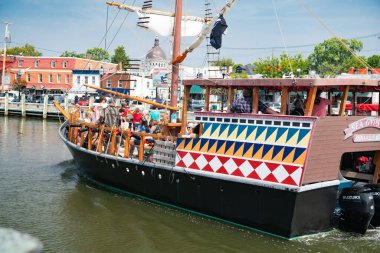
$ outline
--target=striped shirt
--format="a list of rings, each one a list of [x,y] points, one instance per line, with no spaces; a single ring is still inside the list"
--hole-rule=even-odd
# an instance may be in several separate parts
[[[100,121],[104,120],[105,125],[108,127],[112,127],[114,126],[119,127],[120,123],[120,118],[118,110],[119,109],[114,106],[108,106],[108,107],[102,110],[100,114]]]
[[[236,100],[231,107],[231,112],[240,113],[251,113],[252,111],[252,98],[250,97],[246,97],[248,98],[241,98]],[[264,103],[259,100],[258,107],[258,111],[261,111],[262,113],[266,113],[267,108],[268,108]]]

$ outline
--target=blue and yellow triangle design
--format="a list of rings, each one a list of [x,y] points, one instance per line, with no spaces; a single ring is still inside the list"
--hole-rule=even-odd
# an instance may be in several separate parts
[[[310,129],[305,129],[286,127],[266,126],[244,125],[221,123],[213,123],[205,122],[203,125],[203,129],[202,133],[201,138],[205,138],[231,140],[250,142],[257,142],[265,144],[284,145],[288,146],[307,147],[310,139],[311,131]]]
[[[303,165],[305,161],[307,152],[306,148],[302,147],[287,146],[267,144],[236,141],[228,140],[221,140],[201,138],[177,138],[177,149],[181,150],[185,150],[211,154],[216,154],[237,157],[242,157],[252,159],[257,159],[275,162],[283,162],[293,164]],[[299,137],[299,135],[296,137],[302,141],[304,137]],[[305,137],[308,134],[302,133]],[[290,140],[295,137],[289,137]],[[272,134],[269,134],[269,138]]]

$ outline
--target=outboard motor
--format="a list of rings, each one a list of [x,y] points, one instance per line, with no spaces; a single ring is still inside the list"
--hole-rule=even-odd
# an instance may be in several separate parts
[[[370,188],[361,186],[343,188],[341,194],[339,198],[339,204],[341,208],[341,216],[339,221],[339,225],[340,229],[361,234],[365,234],[365,233],[374,214],[374,202],[372,194]]]
[[[369,184],[364,186],[367,187],[371,189],[371,192],[373,196],[374,201],[375,213],[371,221],[370,222],[371,225],[375,227],[379,227],[380,225],[380,184]]]

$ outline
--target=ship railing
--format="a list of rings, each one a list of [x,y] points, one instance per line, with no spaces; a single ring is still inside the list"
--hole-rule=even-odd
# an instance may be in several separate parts
[[[138,148],[138,160],[143,161],[152,156],[155,143],[159,143],[158,147],[161,147],[163,143],[170,148],[158,156],[159,158],[166,157],[169,161],[171,165],[175,159],[175,154],[172,153],[175,151],[175,144],[176,138],[168,138],[160,133],[153,134],[142,132],[132,131],[129,129],[121,130],[117,127],[108,127],[104,125],[98,125],[93,123],[89,123],[76,119],[76,115],[71,115],[69,121],[67,137],[70,142],[90,150],[111,155],[120,156],[126,158],[133,158],[133,154],[129,153],[136,147]],[[140,144],[138,145],[131,144],[132,138],[140,138]],[[122,142],[124,143],[123,148],[120,148]],[[160,148],[156,151],[160,153]]]

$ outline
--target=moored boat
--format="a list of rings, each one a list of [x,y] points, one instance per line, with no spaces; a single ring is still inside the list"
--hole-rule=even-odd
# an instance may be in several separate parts
[[[375,165],[370,181],[374,183],[378,182],[380,166],[380,116],[345,115],[348,92],[379,92],[379,81],[375,79],[291,78],[273,79],[201,79],[183,80],[184,96],[180,122],[164,124],[164,134],[147,134],[123,130],[119,136],[124,142],[124,150],[121,154],[117,148],[117,134],[115,127],[90,124],[76,119],[67,112],[63,112],[69,120],[59,129],[60,136],[69,149],[84,175],[101,184],[167,204],[286,238],[293,238],[328,231],[333,228],[333,220],[340,181],[339,176],[343,168],[342,157],[348,154],[356,156],[370,151]],[[183,138],[187,124],[187,107],[190,89],[194,84],[205,89],[205,111],[195,113],[195,122],[198,126],[196,136],[192,138]],[[322,117],[312,116],[318,90],[326,93],[330,99],[333,92],[340,92],[342,96],[337,115],[333,115],[330,107],[328,116]],[[281,92],[281,108],[279,114],[259,114],[259,90]],[[236,113],[231,110],[236,91],[245,89],[251,93],[252,112]],[[302,92],[307,94],[304,116],[289,115],[289,92]],[[227,112],[210,111],[210,94],[212,89],[227,89]],[[140,136],[139,158],[130,157],[130,144],[131,134]],[[93,148],[92,136],[96,131],[101,141],[105,135],[107,146],[100,142]],[[155,139],[154,147],[147,151],[154,154],[144,155],[147,150],[145,143],[147,137]],[[174,111],[179,109],[176,105],[177,96],[173,93],[171,106],[162,105]],[[173,65],[173,83],[177,85],[178,64],[177,60]],[[177,59],[179,50],[174,50],[173,59]],[[108,92],[123,97],[127,96],[114,92]],[[178,86],[173,86],[172,91],[176,92]]]

